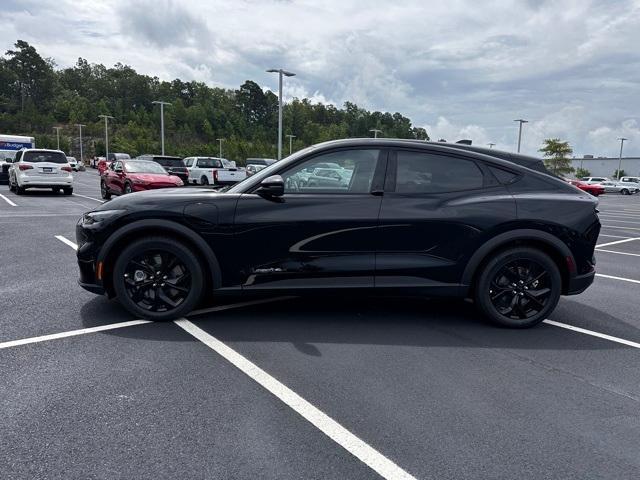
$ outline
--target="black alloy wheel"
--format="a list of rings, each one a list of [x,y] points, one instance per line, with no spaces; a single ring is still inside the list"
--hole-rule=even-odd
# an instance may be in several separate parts
[[[119,300],[132,314],[155,320],[171,320],[182,316],[190,312],[200,299],[203,282],[203,273],[199,261],[191,251],[181,243],[165,237],[153,237],[135,242],[125,249],[117,259],[113,273],[113,285]]]
[[[103,199],[108,200],[111,198],[111,195],[104,181],[101,181],[100,187],[101,191],[101,196]]]
[[[625,189],[622,189],[621,192],[622,195],[628,195],[630,194],[629,190]]]
[[[558,268],[550,257],[542,252],[531,248],[518,248],[502,252],[489,261],[479,278],[476,287],[476,301],[481,310],[493,321],[505,326],[520,328],[529,327],[541,322],[555,307],[559,299],[561,288],[561,278]]]

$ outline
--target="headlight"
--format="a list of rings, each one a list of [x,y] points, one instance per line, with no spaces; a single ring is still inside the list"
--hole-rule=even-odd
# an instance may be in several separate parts
[[[83,225],[90,225],[114,218],[124,213],[126,210],[108,210],[88,212],[83,215]]]

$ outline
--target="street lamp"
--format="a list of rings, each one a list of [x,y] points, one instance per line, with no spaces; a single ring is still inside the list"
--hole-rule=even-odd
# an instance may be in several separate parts
[[[378,133],[382,133],[382,130],[376,129],[370,129],[369,131],[374,133],[374,138],[378,138]]]
[[[79,127],[79,137],[80,157],[80,163],[83,164],[84,164],[83,159],[83,152],[82,133],[82,127],[87,126],[82,124],[77,124],[75,125]]]
[[[493,149],[491,148],[497,144],[494,143],[489,143],[486,145],[488,145],[490,149]]]
[[[517,119],[513,121],[515,122],[519,122],[519,129],[518,138],[517,151],[519,154],[521,146],[521,141],[522,127],[523,123],[528,123],[528,120],[521,119]]]
[[[278,97],[279,101],[278,120],[278,160],[282,159],[282,128],[283,106],[283,76],[291,77],[296,75],[295,73],[289,72],[282,69],[270,69],[265,72],[272,73],[279,73],[279,93]]]
[[[114,118],[113,116],[105,115],[99,115],[99,118],[103,118],[105,123],[105,158],[108,162],[108,120]]]
[[[59,132],[62,127],[53,127],[54,130],[56,130],[57,144],[57,149],[60,150],[60,143]]]
[[[219,158],[222,159],[222,144],[223,140],[226,140],[223,138],[219,138],[215,139],[219,142]]]
[[[621,175],[621,168],[622,154],[624,142],[629,139],[622,137],[621,137],[617,139],[621,141],[620,146],[619,159],[619,163],[617,173],[617,179],[619,182]]]
[[[163,155],[165,154],[164,141],[164,105],[170,105],[172,104],[168,102],[158,101],[152,101],[152,104],[159,104],[161,112],[160,111],[161,121],[161,154]]]
[[[293,154],[292,153],[292,142],[293,138],[297,138],[296,137],[295,135],[288,134],[290,135],[286,135],[289,139],[289,155]]]

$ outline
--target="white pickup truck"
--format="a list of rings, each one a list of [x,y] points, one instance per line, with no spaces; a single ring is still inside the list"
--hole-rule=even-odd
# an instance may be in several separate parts
[[[235,162],[225,159],[217,157],[188,157],[183,160],[189,172],[189,183],[200,185],[227,185],[239,182],[246,178],[246,171],[237,167]]]

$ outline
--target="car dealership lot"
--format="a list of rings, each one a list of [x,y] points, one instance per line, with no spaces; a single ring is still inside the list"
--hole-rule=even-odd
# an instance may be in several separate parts
[[[78,288],[73,235],[78,216],[101,203],[96,171],[78,172],[71,198],[37,190],[18,197],[0,185],[0,305],[0,382],[5,386],[0,405],[0,466],[3,478],[395,478],[515,478],[637,478],[640,459],[640,196],[604,195],[600,204],[602,228],[595,284],[582,295],[562,298],[549,323],[523,331],[500,329],[482,320],[468,303],[406,299],[292,298],[269,300],[228,299],[203,306],[211,311],[190,316],[186,324],[122,323],[136,320],[116,304]]]

